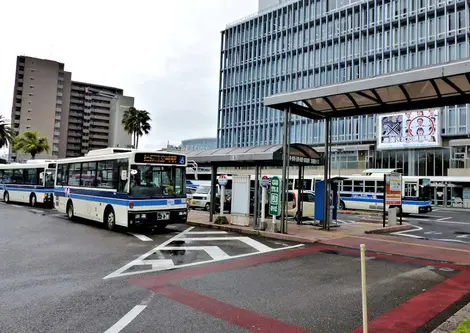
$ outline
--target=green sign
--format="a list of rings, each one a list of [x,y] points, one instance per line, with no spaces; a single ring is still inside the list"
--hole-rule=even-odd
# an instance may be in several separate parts
[[[270,180],[269,202],[269,214],[273,216],[277,216],[279,215],[280,207],[280,182],[281,184],[279,177],[273,176]]]

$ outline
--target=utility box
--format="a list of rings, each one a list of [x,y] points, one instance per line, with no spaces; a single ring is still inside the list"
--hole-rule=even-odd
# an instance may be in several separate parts
[[[390,207],[388,210],[388,226],[393,226],[397,225],[397,220],[398,210],[400,210],[396,207]]]

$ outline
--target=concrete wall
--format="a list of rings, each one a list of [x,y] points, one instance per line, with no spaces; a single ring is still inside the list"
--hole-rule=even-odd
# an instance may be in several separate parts
[[[71,72],[65,72],[64,77],[63,100],[61,118],[59,146],[59,158],[65,158],[66,156],[68,135],[69,119],[71,91]]]

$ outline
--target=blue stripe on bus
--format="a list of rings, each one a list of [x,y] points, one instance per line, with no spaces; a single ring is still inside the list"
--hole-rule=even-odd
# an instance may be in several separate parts
[[[4,185],[0,185],[0,189],[4,190],[5,191],[28,192],[47,193],[47,194],[52,193],[54,193],[54,189],[50,188],[46,188],[39,186],[32,185],[30,186],[26,186]]]
[[[362,202],[377,203],[383,203],[383,198],[377,198],[357,197],[344,197],[340,196],[341,200],[346,201]],[[410,200],[406,199],[408,200],[402,200],[402,204],[406,205],[428,206],[431,205],[431,201],[426,201]]]
[[[131,201],[133,202],[135,207],[156,206],[167,206],[169,201],[172,200],[174,205],[186,205],[186,198],[164,199],[150,199],[134,198],[122,193],[101,191],[86,190],[80,189],[81,193],[77,193],[76,189],[71,189],[70,197],[73,199],[89,200],[88,201],[125,206],[128,206]],[[55,197],[66,197],[65,192],[62,188],[55,190]],[[81,194],[84,192],[88,192],[88,194]],[[126,196],[126,199],[121,197]]]

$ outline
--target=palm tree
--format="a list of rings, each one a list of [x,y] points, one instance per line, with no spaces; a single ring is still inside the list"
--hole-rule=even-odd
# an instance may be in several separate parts
[[[1,115],[0,116],[0,148],[8,146],[8,144],[12,144],[13,142],[14,137],[15,137],[13,129],[8,125],[5,118]]]
[[[32,131],[26,131],[22,133],[14,139],[13,146],[13,151],[15,152],[20,151],[26,154],[30,154],[33,160],[36,155],[45,152],[49,153],[50,148],[46,137],[41,137],[39,132],[36,130]]]
[[[139,138],[145,134],[149,133],[151,129],[151,125],[150,124],[151,120],[150,113],[145,110],[139,110],[133,107],[132,107],[125,111],[124,111],[122,123],[124,125],[124,129],[130,134],[132,135],[132,144],[137,150],[139,142]]]

